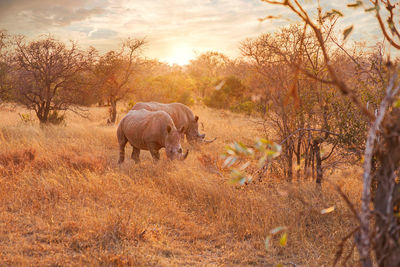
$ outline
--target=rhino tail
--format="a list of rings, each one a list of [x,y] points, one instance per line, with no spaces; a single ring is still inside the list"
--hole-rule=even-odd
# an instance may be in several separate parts
[[[122,130],[120,126],[119,126],[117,130],[117,137],[119,145],[120,152],[119,157],[119,159],[118,163],[120,163],[124,162],[125,154],[125,147],[128,140]]]
[[[125,142],[126,144],[127,140],[127,139],[120,126],[120,124],[117,129],[117,135],[118,143],[120,144]]]

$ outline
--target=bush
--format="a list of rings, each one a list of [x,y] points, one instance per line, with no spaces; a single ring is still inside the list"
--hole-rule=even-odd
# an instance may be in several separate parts
[[[20,118],[21,122],[26,123],[32,123],[34,120],[31,115],[30,113],[18,113],[18,114]]]
[[[220,80],[215,83],[216,88],[209,97],[206,97],[204,101],[205,104],[210,107],[224,109],[229,109],[235,112],[250,114],[254,111],[256,104],[248,99],[245,94],[246,94],[247,89],[238,78],[231,76],[224,80]]]
[[[65,122],[65,114],[60,115],[57,111],[54,111],[50,113],[48,119],[48,123],[54,124],[55,125],[59,125]]]
[[[131,100],[128,101],[125,105],[125,109],[122,110],[122,112],[129,112],[133,107],[136,103],[136,101],[135,101],[131,99]]]
[[[183,92],[178,99],[177,102],[190,106],[194,104],[194,100],[191,95],[191,91],[187,90]]]
[[[231,111],[239,113],[243,113],[249,115],[250,115],[254,112],[256,108],[256,104],[253,102],[249,100],[243,102],[231,107]]]
[[[194,102],[192,95],[193,90],[195,87],[194,81],[184,73],[178,72],[176,73],[171,73],[163,75],[155,76],[148,77],[138,82],[137,87],[138,88],[135,92],[135,99],[142,101],[155,101],[165,103],[175,102],[179,102],[188,105],[192,105]]]

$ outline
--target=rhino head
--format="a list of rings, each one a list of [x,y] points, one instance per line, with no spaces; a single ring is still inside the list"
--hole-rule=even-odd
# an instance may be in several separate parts
[[[201,141],[203,141],[205,137],[205,134],[199,134],[198,127],[198,121],[199,117],[197,116],[195,116],[193,121],[190,121],[188,127],[187,132],[186,130],[186,135],[188,142]]]
[[[167,134],[165,138],[165,148],[167,157],[171,160],[177,159],[184,160],[185,160],[188,155],[188,151],[184,154],[180,143],[182,136],[184,132],[184,127],[183,127],[179,130],[178,131],[175,127],[171,127],[169,124],[167,127]]]
[[[186,136],[189,143],[198,142],[204,143],[207,144],[212,142],[216,140],[216,138],[215,138],[212,140],[205,140],[205,134],[200,134],[198,130],[198,121],[199,117],[197,116],[195,116],[193,121],[190,122],[188,128],[186,132]]]

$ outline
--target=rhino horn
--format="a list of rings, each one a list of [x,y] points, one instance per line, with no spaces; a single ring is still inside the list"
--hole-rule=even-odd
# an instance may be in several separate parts
[[[208,144],[213,142],[218,138],[215,137],[214,139],[210,140],[203,140],[203,143]]]
[[[181,159],[182,161],[186,159],[188,155],[189,151],[188,149],[185,154],[182,154]]]

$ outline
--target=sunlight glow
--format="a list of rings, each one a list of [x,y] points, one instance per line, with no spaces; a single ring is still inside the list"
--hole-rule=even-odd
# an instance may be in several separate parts
[[[183,66],[184,65],[188,64],[190,60],[194,58],[194,52],[190,47],[190,46],[184,44],[180,44],[175,46],[170,50],[170,54],[161,60],[166,62],[170,65],[174,65],[175,64]]]

